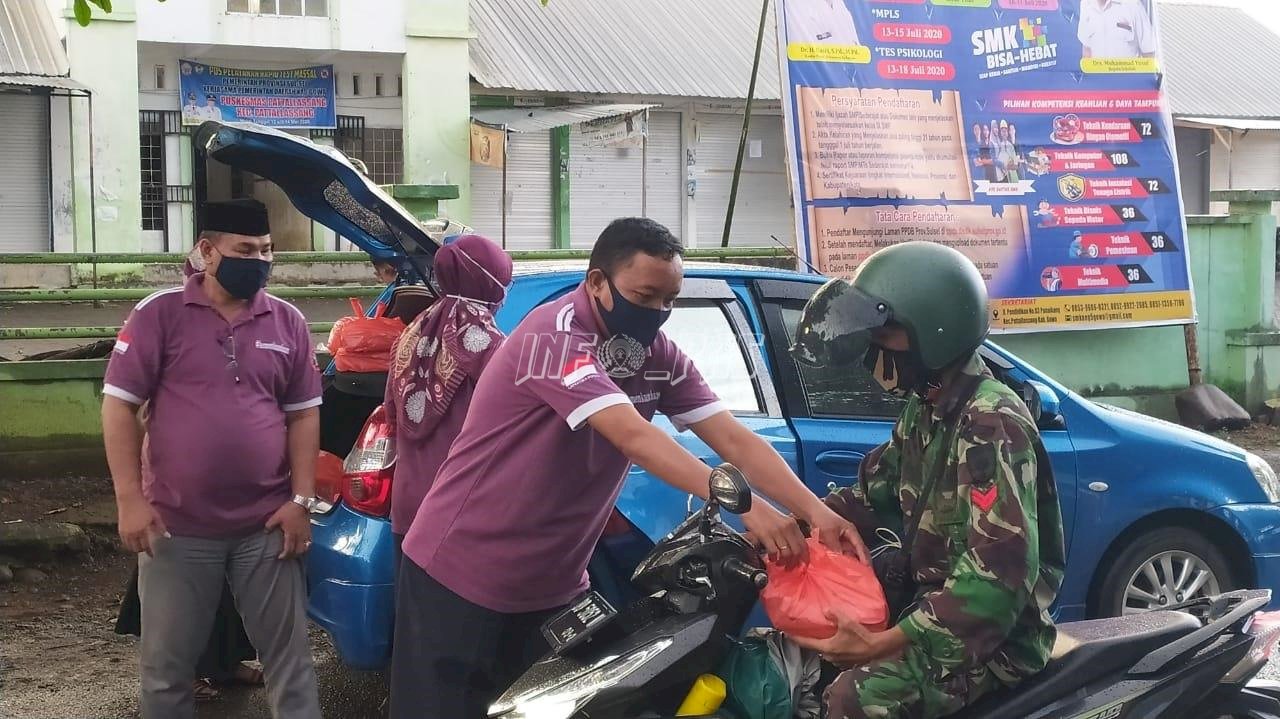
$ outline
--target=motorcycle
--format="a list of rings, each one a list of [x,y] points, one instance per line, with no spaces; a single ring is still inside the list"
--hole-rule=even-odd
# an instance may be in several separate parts
[[[663,719],[684,715],[679,708],[701,676],[715,671],[733,645],[768,578],[755,547],[721,519],[721,510],[738,515],[751,509],[751,491],[740,471],[725,463],[711,471],[707,503],[654,546],[631,579],[645,597],[620,611],[592,592],[542,626],[552,652],[527,671],[489,709],[491,719]],[[1270,601],[1270,590],[1240,590],[1138,614],[1061,624],[1052,659],[1043,671],[1018,686],[992,692],[951,719],[1210,719],[1280,719],[1280,684],[1256,679],[1280,639],[1280,619],[1260,612]],[[701,719],[736,719],[722,709]]]

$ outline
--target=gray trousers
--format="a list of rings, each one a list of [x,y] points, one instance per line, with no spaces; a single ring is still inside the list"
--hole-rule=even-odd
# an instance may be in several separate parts
[[[139,587],[142,617],[141,650],[141,714],[144,719],[189,719],[194,717],[193,681],[197,662],[209,636],[226,576],[249,638],[260,655],[273,716],[277,719],[318,719],[321,715],[305,612],[306,587],[301,559],[278,560],[284,537],[277,529],[268,534],[259,532],[237,539],[206,539],[190,537],[155,538],[152,543],[154,556],[139,555]]]

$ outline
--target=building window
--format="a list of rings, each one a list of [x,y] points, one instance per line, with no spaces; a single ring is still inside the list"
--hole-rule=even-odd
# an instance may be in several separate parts
[[[378,74],[374,76],[374,94],[377,96],[381,96],[384,94],[383,83],[383,75]]]
[[[396,96],[398,97],[403,95],[403,80],[401,75],[397,75],[396,82]]]
[[[235,12],[265,15],[321,17],[328,17],[328,0],[227,0],[227,12]]]
[[[146,132],[144,127],[144,132],[140,134],[142,215],[142,230],[147,231],[165,231],[165,191],[164,135],[158,132]]]
[[[370,179],[380,185],[402,183],[403,173],[403,134],[401,128],[365,128],[365,145],[362,159],[368,167]]]
[[[155,89],[160,90],[166,89],[167,82],[166,81],[166,69],[165,65],[155,65]]]
[[[355,96],[361,96],[361,75],[353,73],[351,78],[352,94]]]

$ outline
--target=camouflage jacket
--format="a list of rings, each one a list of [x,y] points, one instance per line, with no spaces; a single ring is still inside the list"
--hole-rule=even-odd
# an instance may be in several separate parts
[[[898,623],[909,638],[952,672],[986,665],[1005,683],[1013,683],[1044,668],[1057,635],[1048,610],[1061,585],[1064,568],[1063,529],[1054,481],[1035,423],[1018,395],[992,376],[976,353],[961,370],[964,374],[983,377],[972,398],[961,407],[966,382],[954,381],[932,403],[913,395],[896,422],[891,440],[872,451],[861,464],[859,487],[839,491],[827,500],[839,512],[841,502],[863,501],[884,525],[898,531],[915,512],[923,512],[911,552],[911,566],[918,588],[916,607]],[[929,476],[936,473],[938,479],[927,507],[916,506]],[[948,432],[953,417],[958,424],[954,433]],[[955,441],[943,448],[949,433]]]

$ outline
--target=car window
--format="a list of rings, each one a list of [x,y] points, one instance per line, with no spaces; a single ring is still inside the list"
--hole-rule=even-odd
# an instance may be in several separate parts
[[[751,367],[725,309],[715,302],[694,300],[679,300],[668,320],[661,329],[692,361],[712,390],[733,412],[763,412],[753,380]]]
[[[903,408],[904,400],[885,392],[860,363],[850,366],[813,368],[788,358],[797,367],[802,387],[812,416],[865,417],[896,418]],[[799,301],[789,301],[779,305],[787,338],[793,338],[805,304]]]

